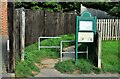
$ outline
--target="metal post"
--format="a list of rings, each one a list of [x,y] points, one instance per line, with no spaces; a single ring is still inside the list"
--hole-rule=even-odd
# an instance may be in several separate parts
[[[101,48],[102,44],[101,46],[102,42],[102,36],[101,32],[98,32],[98,68],[101,68]]]
[[[10,49],[9,46],[9,40],[7,40],[7,49],[8,53]]]
[[[87,56],[86,56],[88,60],[88,45],[87,47]]]
[[[38,37],[38,50],[40,50],[40,37]]]
[[[39,39],[46,38],[55,38],[53,39],[58,38],[62,38],[60,37],[39,37],[38,40],[38,47],[39,49],[37,50],[40,50],[40,48],[60,48],[60,46],[41,46],[41,40]]]
[[[77,64],[78,60],[78,15],[76,18],[76,34],[75,39],[76,37],[75,44],[76,42],[75,49],[75,64]]]
[[[60,43],[60,60],[62,63],[62,40]]]

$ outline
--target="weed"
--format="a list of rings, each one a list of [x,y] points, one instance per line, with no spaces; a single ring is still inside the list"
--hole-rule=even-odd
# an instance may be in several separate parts
[[[73,60],[70,60],[57,63],[55,66],[56,69],[63,73],[65,72],[66,73],[71,73],[75,71],[73,70],[79,70],[81,74],[82,73],[88,73],[93,72],[97,73],[104,72],[111,72],[113,73],[120,72],[119,68],[120,66],[119,64],[118,66],[118,61],[120,61],[119,57],[118,56],[119,52],[118,51],[118,41],[103,41],[102,44],[102,69],[99,69],[93,65],[94,64],[89,61],[84,59],[80,59],[79,58],[78,63],[76,66]],[[25,50],[25,61],[23,62],[20,61],[20,58],[17,59],[16,64],[16,69],[15,74],[16,72],[16,77],[24,77],[35,76],[32,73],[32,71],[38,72],[41,70],[35,66],[34,63],[40,63],[40,59],[41,60],[45,58],[59,58],[59,49],[40,49],[40,52],[38,49],[38,42],[35,43],[26,47]],[[75,40],[75,38],[74,34],[71,34],[67,35],[63,35],[59,36],[62,38],[56,39],[46,39],[42,41],[41,40],[41,45],[56,46],[54,45],[58,46],[60,45],[60,41],[63,40]],[[80,46],[80,50],[86,50],[86,45],[84,44],[81,48]],[[66,47],[73,44],[75,43],[65,43],[64,46]]]
[[[75,64],[73,60],[66,60],[68,61],[58,62],[55,66],[55,68],[59,71],[63,73],[71,73],[75,70],[76,70]]]

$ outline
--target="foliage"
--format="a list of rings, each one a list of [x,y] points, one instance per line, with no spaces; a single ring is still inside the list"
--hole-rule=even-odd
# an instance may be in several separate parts
[[[93,64],[89,61],[84,59],[80,59],[79,58],[78,63],[76,66],[74,60],[67,60],[62,62],[58,62],[55,66],[55,68],[59,71],[63,73],[72,73],[77,70],[80,72],[78,73],[88,73],[93,72],[94,68],[95,68]],[[96,68],[96,69],[100,70],[97,68]]]
[[[82,73],[88,73],[92,72],[94,67],[92,63],[91,62],[87,60],[81,59],[82,60],[78,60],[77,69]]]
[[[55,66],[55,68],[59,71],[63,73],[72,73],[75,69],[76,71],[76,67],[75,64],[73,60],[66,60],[68,61],[58,62]]]
[[[58,62],[55,66],[55,68],[59,71],[63,73],[71,73],[75,71],[73,70],[69,69],[72,67],[74,69],[79,70],[80,73],[88,73],[92,72],[97,73],[103,72],[104,73],[108,72],[111,73],[120,73],[120,69],[119,69],[120,67],[119,62],[120,60],[118,56],[119,52],[118,47],[118,42],[120,42],[120,41],[103,41],[102,44],[102,69],[99,69],[92,64],[91,61],[83,59],[80,59],[78,60],[78,64],[77,65],[73,65],[76,64],[72,61],[74,60],[62,61],[64,62]]]
[[[118,61],[120,61],[120,59],[118,57],[118,41],[103,41],[102,44],[102,70],[100,70],[91,63],[92,62],[84,59],[80,59],[79,58],[78,63],[76,66],[73,60],[70,60],[57,63],[55,66],[56,69],[62,72],[69,73],[71,73],[75,71],[75,70],[79,70],[81,74],[82,73],[88,73],[92,72],[99,73],[102,71],[103,72],[109,72],[113,73],[120,72],[120,70],[118,69],[120,66],[118,65]],[[42,59],[47,58],[59,58],[59,49],[40,49],[40,52],[38,49],[38,42],[35,43],[31,45],[26,47],[25,50],[25,61],[23,62],[21,62],[19,58],[16,62],[16,69],[15,74],[16,72],[16,77],[31,77],[35,75],[31,73],[33,72],[32,71],[38,72],[41,70],[34,64],[36,63],[40,63]],[[74,34],[70,34],[66,35],[62,35],[60,37],[62,38],[54,39],[46,39],[41,41],[41,45],[59,45],[59,42],[62,40],[74,40],[75,38]],[[68,46],[72,44],[70,44],[65,44],[65,46]],[[84,44],[82,48],[84,49],[85,45]]]
[[[31,7],[32,10],[42,10],[42,8],[36,5],[36,6]]]
[[[77,7],[80,7],[80,3],[78,2],[16,2],[15,5],[16,8],[19,8],[24,7],[26,9],[39,10],[46,10],[51,12],[55,11],[53,12],[65,12],[75,10],[75,9],[79,11],[80,8]]]
[[[87,7],[91,8],[98,9],[105,11],[111,15],[117,16],[120,17],[120,2],[86,2],[88,3],[84,2],[82,4]]]
[[[53,11],[51,12],[55,11],[59,12],[62,11],[62,5],[57,2],[44,2],[43,5],[45,8],[45,10],[49,11]]]
[[[56,12],[66,12],[76,10],[79,12],[80,12],[80,5],[81,3],[85,6],[90,8],[99,9],[107,12],[108,14],[120,17],[120,2],[110,2],[109,0],[104,2],[104,0],[103,1],[93,2],[92,1],[88,2],[22,2],[18,1],[15,3],[15,7],[18,8],[19,8],[23,7],[27,9],[38,10],[45,10],[53,12],[53,11]]]
[[[35,63],[30,63],[29,61],[29,63],[26,61],[22,62],[18,62],[16,65],[16,69],[15,73],[17,77],[30,77],[34,76],[32,73],[33,70],[39,72],[40,69],[33,64]]]
[[[45,58],[59,58],[59,49],[40,49],[40,52],[38,49],[38,42],[35,43],[31,45],[26,47],[25,50],[25,61],[23,62],[21,62],[19,58],[17,59],[16,64],[16,69],[15,74],[16,72],[16,77],[30,77],[35,75],[31,73],[33,72],[31,71],[39,72],[40,70],[39,68],[35,66],[35,63],[40,63],[41,60]],[[70,40],[74,39],[74,35],[72,34],[68,34],[70,35],[61,35],[62,38],[58,39],[46,39],[41,42],[41,45],[46,45],[50,46],[52,45],[56,45],[58,46],[60,41],[64,39],[64,40],[67,39],[65,40]]]

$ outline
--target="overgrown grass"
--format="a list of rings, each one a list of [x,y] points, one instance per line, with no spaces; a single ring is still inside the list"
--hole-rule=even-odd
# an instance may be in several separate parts
[[[83,73],[89,73],[95,71],[95,73],[100,71],[100,70],[92,64],[89,60],[84,59],[80,59],[79,58],[78,63],[76,66],[74,60],[67,60],[62,62],[58,62],[55,66],[56,69],[62,73],[73,73],[73,72],[78,70],[80,74]],[[97,71],[96,72],[96,70],[97,70]],[[99,71],[98,71],[98,70],[99,70]]]
[[[75,70],[77,70],[75,69],[79,70],[80,73],[88,73],[92,72],[97,73],[107,73],[105,72],[110,73],[120,73],[120,69],[119,69],[120,67],[119,62],[120,60],[118,56],[119,52],[118,45],[118,41],[103,41],[102,44],[102,67],[103,68],[99,69],[92,64],[91,61],[80,59],[78,60],[78,64],[76,65],[74,65],[73,60],[70,60],[57,63],[55,66],[56,69],[63,73],[71,73]],[[73,69],[70,68],[72,67]]]
[[[26,47],[25,50],[25,61],[23,62],[20,61],[20,59],[17,59],[16,65],[16,69],[15,74],[16,72],[16,77],[30,77],[35,75],[31,73],[33,72],[31,71],[39,72],[40,70],[36,65],[35,67],[35,63],[40,63],[40,59],[41,60],[45,58],[59,58],[59,49],[40,49],[40,52],[38,49],[38,42],[35,43],[31,45]],[[70,35],[63,35],[59,37],[63,37],[62,38],[52,39],[46,39],[41,42],[41,45],[52,46],[58,46],[60,45],[60,41],[63,40],[74,40],[75,38],[73,34],[68,34]],[[64,45],[67,46],[65,45],[69,45],[65,43]]]
[[[36,75],[32,73],[32,71],[39,72],[40,72],[40,70],[36,65],[35,67],[35,63],[40,63],[41,60],[45,58],[59,58],[59,51],[60,53],[59,49],[40,49],[40,52],[38,49],[38,42],[35,43],[31,45],[26,47],[25,50],[25,61],[23,62],[20,61],[20,59],[17,59],[16,65],[16,69],[15,74],[16,72],[16,77],[30,77]],[[103,41],[102,43],[102,71],[105,72],[119,72],[120,70],[118,70],[118,42],[116,41]],[[82,71],[79,73],[90,73],[92,71],[96,73],[100,72],[101,70],[100,70],[94,66],[93,65],[90,61],[86,60],[80,59],[77,66],[74,65],[74,61],[73,60],[63,61],[65,62],[60,62],[57,64],[56,64],[55,68],[60,71],[63,72],[67,73],[71,73],[75,70],[78,69],[76,70]],[[60,41],[63,40],[73,40],[75,39],[74,34],[71,34],[67,35],[63,35],[59,37],[63,37],[62,38],[54,39],[46,39],[41,42],[42,45],[55,46],[55,45],[58,46],[60,45]],[[65,47],[72,44],[68,43],[64,43],[64,45]]]
[[[59,62],[55,65],[55,68],[59,71],[63,73],[71,73],[75,70],[76,70],[75,64],[73,60],[69,60],[65,61],[61,62],[63,63]]]

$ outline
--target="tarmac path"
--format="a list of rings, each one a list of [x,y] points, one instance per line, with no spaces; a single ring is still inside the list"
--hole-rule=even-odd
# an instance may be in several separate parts
[[[44,59],[46,60],[42,60],[41,63],[43,65],[41,69],[40,67],[41,72],[37,75],[34,77],[117,77],[120,75],[116,74],[112,74],[108,73],[104,74],[105,73],[101,74],[93,74],[95,73],[88,74],[75,74],[77,73],[73,74],[65,74],[61,73],[54,68],[55,63],[56,63],[60,60],[58,59]]]

